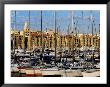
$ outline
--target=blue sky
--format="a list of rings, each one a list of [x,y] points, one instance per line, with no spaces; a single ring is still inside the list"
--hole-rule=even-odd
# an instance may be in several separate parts
[[[72,28],[75,28],[77,26],[77,30],[79,30],[79,33],[91,33],[92,27],[91,28],[92,24],[92,20],[88,19],[89,18],[93,19],[92,18],[93,16],[94,22],[94,31],[98,32],[99,31],[100,17],[100,11],[98,10],[88,11],[90,10],[74,10],[73,13],[74,20],[73,20],[75,24],[73,25],[74,27]],[[57,24],[56,24],[60,31],[60,32],[65,33],[67,32],[68,27],[69,23],[71,28],[72,27],[72,11],[63,10],[59,10],[57,11],[56,12],[56,16]],[[29,11],[27,10],[17,10],[16,13],[16,25],[15,22],[15,11],[11,11],[11,28],[14,28],[14,24],[17,30],[22,30],[25,22],[29,22]],[[43,9],[42,14],[42,26],[44,31],[47,29],[45,28],[53,29],[54,31],[55,25],[55,21],[54,12],[56,11],[52,10],[46,10],[44,11]],[[31,10],[30,13],[30,29],[33,30],[40,30],[41,28],[41,11],[39,10]],[[71,31],[73,29],[69,30]],[[89,26],[89,30],[88,28]],[[77,22],[77,25],[76,24]]]

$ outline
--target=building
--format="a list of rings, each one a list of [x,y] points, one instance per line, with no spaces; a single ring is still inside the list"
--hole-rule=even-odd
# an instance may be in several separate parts
[[[68,35],[60,34],[58,31],[55,36],[55,32],[51,29],[45,30],[47,31],[40,32],[42,31],[36,31],[38,30],[35,31],[29,30],[28,24],[26,23],[25,22],[24,29],[22,31],[12,30],[11,31],[11,48],[12,50],[14,46],[16,48],[14,49],[19,49],[19,48],[23,49],[30,50],[30,51],[36,48],[46,48],[53,49],[54,51],[55,47],[59,50],[62,49],[68,50],[72,50],[78,47],[80,48],[85,46],[89,47],[93,47],[93,46],[98,49],[99,47],[100,49],[100,35],[98,34],[93,35],[91,34],[80,34]],[[56,40],[56,44],[55,42]]]

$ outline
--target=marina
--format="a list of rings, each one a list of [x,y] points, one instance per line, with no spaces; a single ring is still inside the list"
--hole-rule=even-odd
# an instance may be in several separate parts
[[[43,60],[42,58],[41,60],[41,56],[33,56],[26,53],[27,54],[22,54],[18,52],[15,57],[12,57],[11,70],[12,73],[17,73],[22,76],[23,73],[26,76],[50,76],[50,77],[55,75],[59,77],[66,76],[65,74],[67,74],[67,76],[73,76],[77,76],[78,73],[80,73],[79,75],[83,76],[82,74],[83,72],[85,76],[85,73],[99,72],[100,70],[100,63],[99,58],[95,58],[94,60],[91,60],[91,58],[85,59],[85,60],[80,57],[75,59],[73,63],[73,60],[70,56],[70,58],[63,56],[61,57],[63,58],[57,57],[57,60],[55,60],[55,55],[51,56],[53,55],[46,55],[46,54],[42,56]],[[75,75],[74,74],[77,72],[77,74]]]
[[[40,31],[36,30],[31,30],[31,11],[28,11],[28,22],[25,22],[24,25],[23,30],[21,31],[16,30],[17,22],[17,11],[13,11],[13,16],[14,14],[13,21],[13,27],[11,31],[11,77],[100,77],[100,24],[95,24],[95,19],[93,15],[92,17],[92,12],[90,11],[91,12],[90,16],[86,17],[85,18],[84,13],[85,12],[81,11],[81,16],[76,18],[73,14],[74,11],[70,11],[68,12],[69,14],[67,18],[68,20],[68,28],[66,34],[62,33],[60,28],[57,25],[58,20],[57,16],[58,12],[56,11],[52,12],[54,13],[54,30],[47,28],[43,30],[43,11],[40,11],[40,26],[41,30]],[[87,29],[91,30],[92,31],[88,33],[82,32],[84,33],[79,33],[80,29],[79,28],[78,22],[78,18],[83,21],[88,21],[89,19],[89,25]],[[96,32],[96,27],[97,29],[98,32]]]

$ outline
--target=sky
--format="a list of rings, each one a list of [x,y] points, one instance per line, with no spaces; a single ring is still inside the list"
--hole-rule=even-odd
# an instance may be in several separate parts
[[[99,32],[100,16],[100,11],[98,10],[72,10],[74,11],[66,10],[56,10],[58,11],[50,10],[42,10],[42,28],[44,32],[47,29],[45,28],[55,30],[55,11],[56,13],[56,27],[58,28],[59,32],[64,33],[62,34],[67,34],[68,27],[70,24],[70,32],[72,32],[72,17],[73,19],[73,24],[74,34],[76,31],[75,32],[76,27],[78,32],[79,30],[79,33],[91,33],[92,31],[92,23],[93,25],[94,33],[94,34]],[[23,30],[24,24],[26,22],[28,22],[28,24],[30,19],[30,31],[31,30],[36,30],[40,31],[41,29],[41,11],[39,10],[18,10],[16,11],[16,15],[15,17],[15,12],[13,9],[11,12],[11,29],[15,29],[14,28],[17,30]],[[30,13],[30,18],[29,15],[29,11]],[[93,20],[94,20],[94,24],[93,24]]]

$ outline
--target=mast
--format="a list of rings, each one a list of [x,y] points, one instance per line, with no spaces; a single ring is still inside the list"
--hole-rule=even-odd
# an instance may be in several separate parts
[[[67,44],[68,42],[68,49],[70,53],[70,20],[71,22],[70,17],[71,11],[70,14],[68,12],[68,31],[67,32],[68,40]]]
[[[41,49],[43,53],[43,37],[42,25],[42,9],[41,12],[41,47],[42,49]]]
[[[77,19],[75,30],[76,33],[75,38],[75,48],[77,53],[77,50],[78,44],[76,43],[78,38],[77,34],[78,28],[77,30],[78,25],[77,27],[78,21]]]
[[[55,22],[55,66],[56,64],[56,59],[57,55],[56,57],[57,53],[56,55],[56,48],[57,44],[56,40],[57,42],[56,37],[56,11],[54,12]]]
[[[16,10],[15,12],[15,19],[14,23],[14,27],[13,31],[14,29],[14,34],[13,45],[13,51],[15,55],[15,34],[16,22]]]
[[[74,32],[73,23],[74,22],[73,19],[73,10],[72,12],[72,33],[73,31]],[[73,34],[74,34],[74,33],[73,33]]]
[[[100,38],[100,23],[99,25],[99,40]],[[99,47],[100,49],[100,44]]]
[[[86,42],[85,38],[86,40],[85,35],[85,31],[83,29],[83,58],[85,58],[85,40]],[[84,19],[84,14],[82,10],[82,22],[85,22],[83,21]]]
[[[78,57],[80,54],[80,42],[79,33],[79,29],[78,31]]]
[[[42,45],[43,38],[42,25],[42,9],[41,12],[41,56],[42,58],[41,59],[43,65],[43,43]]]
[[[99,36],[100,34],[100,23],[99,25]]]
[[[73,24],[74,26],[73,22],[74,24],[73,17],[73,10],[72,12],[72,34],[73,32],[72,37],[72,44],[73,42],[72,47],[72,52],[74,49],[74,31]]]
[[[91,15],[92,25],[92,47],[94,47],[94,34],[93,30],[94,26],[94,22],[92,14],[92,13],[91,11]],[[94,55],[94,49],[92,49],[92,61],[93,63]]]
[[[31,50],[31,49],[30,46],[31,48],[30,44],[31,40],[30,33],[30,9],[29,12],[29,27],[28,25],[29,31],[29,50]]]
[[[78,38],[79,40],[79,35],[78,24],[78,20],[77,20],[76,33],[77,40],[76,38],[77,43],[76,47],[77,49],[78,55],[79,57],[79,42]]]
[[[98,46],[99,44],[98,48],[99,56],[100,54],[100,42],[97,43],[99,43]],[[98,38],[99,36],[98,40],[100,41],[100,23],[99,26],[99,35]]]
[[[75,25],[73,13],[73,10],[72,12],[72,44],[73,42],[72,47],[72,53],[73,65],[74,65],[75,58],[74,53],[74,48],[75,44],[74,39],[74,26],[73,25]],[[76,37],[75,36],[75,38],[76,38]]]

